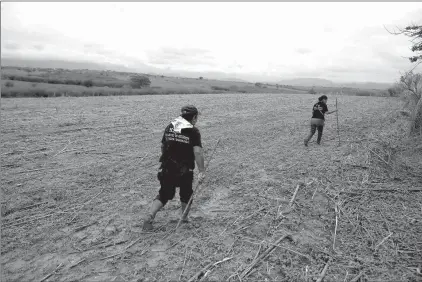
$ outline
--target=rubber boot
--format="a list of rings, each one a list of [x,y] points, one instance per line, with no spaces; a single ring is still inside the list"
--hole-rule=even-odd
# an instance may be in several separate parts
[[[322,134],[322,132],[318,132],[317,143],[319,146],[321,144]]]
[[[188,221],[188,216],[191,206],[190,204],[188,207],[187,207],[187,203],[185,203],[181,202],[181,214],[182,218],[182,222],[186,223],[190,221]],[[184,212],[186,208],[187,208],[187,212],[186,213],[183,217],[183,215]]]
[[[319,127],[318,129],[317,144],[320,145],[321,143],[322,136],[323,132],[323,127]]]
[[[143,230],[148,231],[152,230],[153,229],[153,225],[152,224],[156,214],[163,206],[162,202],[160,200],[156,199],[153,202],[149,212],[146,216],[144,220],[143,226]]]

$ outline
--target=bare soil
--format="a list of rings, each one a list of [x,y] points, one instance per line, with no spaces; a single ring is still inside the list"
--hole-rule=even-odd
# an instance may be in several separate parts
[[[315,144],[315,137],[307,148],[302,143],[309,130],[310,111],[317,96],[307,95],[213,95],[136,96],[35,99],[2,99],[1,112],[2,197],[1,250],[2,281],[124,281],[200,281],[318,281],[325,266],[324,281],[421,281],[422,251],[422,207],[421,148],[419,143],[404,139],[407,120],[399,114],[400,103],[392,98],[338,96],[341,144],[338,144],[335,114],[327,116],[322,145]],[[206,157],[210,156],[216,143],[220,142],[210,163],[205,181],[194,199],[189,223],[174,231],[180,214],[178,195],[157,215],[153,232],[143,232],[141,226],[143,217],[158,191],[157,169],[162,133],[169,121],[178,115],[181,107],[187,103],[195,104],[202,113],[198,125],[202,135]],[[330,95],[328,105],[330,110],[334,109],[335,97]],[[195,275],[205,267],[203,274]]]

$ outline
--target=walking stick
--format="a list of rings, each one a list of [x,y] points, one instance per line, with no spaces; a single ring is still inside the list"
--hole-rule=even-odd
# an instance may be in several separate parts
[[[339,125],[338,112],[337,103],[338,105],[337,101],[337,97],[336,100],[336,109],[337,125],[337,132],[339,144],[340,146],[340,136]]]
[[[191,196],[181,217],[178,222],[177,227],[176,225],[175,231],[176,231],[180,224],[183,218],[189,209],[196,191],[197,191],[200,186],[201,186],[202,182],[200,183],[198,182]],[[204,173],[206,171],[208,167],[210,162],[213,157],[219,143],[221,138],[219,138],[209,159],[204,169]]]

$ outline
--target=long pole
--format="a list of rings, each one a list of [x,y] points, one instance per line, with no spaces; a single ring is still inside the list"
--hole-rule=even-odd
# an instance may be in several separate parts
[[[336,110],[337,124],[337,131],[339,144],[340,146],[340,136],[339,123],[338,112],[338,108],[337,97],[336,100],[336,108],[337,112]]]
[[[190,207],[191,203],[192,203],[193,197],[196,192],[202,183],[197,183],[197,185],[192,194],[180,219],[179,220],[177,225],[175,229],[176,231],[179,226],[183,218],[187,212]],[[205,167],[204,171],[206,171],[213,156],[216,150],[221,138],[219,138],[209,159],[206,166]]]

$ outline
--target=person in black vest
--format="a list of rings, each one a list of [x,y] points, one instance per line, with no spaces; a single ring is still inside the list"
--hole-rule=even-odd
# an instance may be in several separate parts
[[[306,139],[304,141],[304,145],[308,147],[308,143],[315,133],[317,129],[318,131],[317,143],[319,146],[321,141],[323,130],[323,129],[325,122],[325,116],[326,114],[330,114],[336,112],[337,110],[332,111],[330,112],[328,111],[327,102],[328,99],[326,95],[323,95],[317,99],[320,100],[313,106],[311,122],[311,129],[310,133]]]
[[[193,173],[196,161],[199,170],[198,179],[199,184],[204,178],[204,159],[200,131],[194,126],[197,122],[199,112],[195,106],[189,105],[183,107],[181,115],[171,122],[166,128],[163,136],[161,149],[162,153],[159,161],[161,163],[157,177],[160,181],[161,187],[157,196],[154,200],[150,209],[144,220],[143,230],[153,230],[152,224],[156,214],[170,200],[174,198],[176,186],[180,188],[179,194],[181,203],[182,215],[186,208],[187,212],[182,220],[184,222],[188,221],[187,215],[190,209],[187,205],[193,192],[192,186],[193,178]]]

